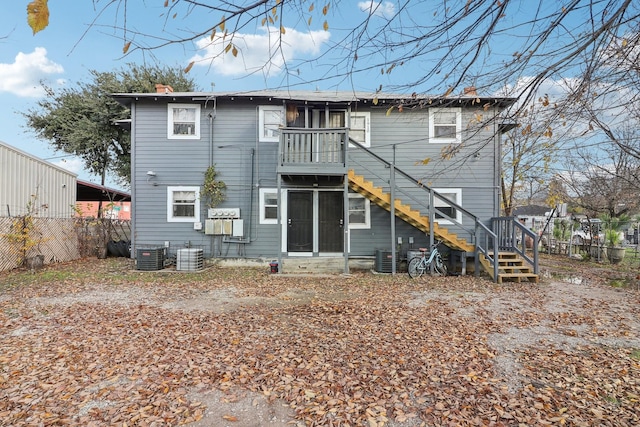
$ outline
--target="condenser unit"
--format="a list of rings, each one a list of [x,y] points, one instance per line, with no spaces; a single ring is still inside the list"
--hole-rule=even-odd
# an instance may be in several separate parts
[[[387,273],[391,273],[393,265],[393,255],[391,251],[376,250],[375,255],[375,263],[374,268],[376,272]]]
[[[164,268],[164,262],[166,254],[166,248],[162,247],[158,247],[156,248],[138,248],[136,252],[136,262],[137,270],[150,271],[155,271],[160,270]]]
[[[193,248],[185,248],[183,249],[178,249],[176,259],[176,270],[181,271],[194,271],[201,270],[204,266],[204,260],[203,249]]]

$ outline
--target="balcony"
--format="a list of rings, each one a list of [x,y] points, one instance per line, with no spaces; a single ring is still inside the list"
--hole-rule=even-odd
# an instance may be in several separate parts
[[[279,155],[278,172],[284,175],[345,175],[347,171],[345,162],[348,136],[348,128],[282,128],[279,146]]]

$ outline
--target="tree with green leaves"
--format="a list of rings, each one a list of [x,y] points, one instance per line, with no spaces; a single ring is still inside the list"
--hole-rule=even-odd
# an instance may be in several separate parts
[[[171,85],[176,91],[193,91],[195,84],[180,68],[131,65],[118,71],[110,72],[89,71],[93,79],[89,82],[81,82],[75,87],[64,88],[57,92],[50,88],[46,87],[46,96],[38,102],[36,107],[23,114],[27,121],[27,125],[39,138],[49,142],[55,150],[78,156],[83,160],[86,170],[100,177],[103,186],[107,175],[111,175],[125,185],[130,183],[130,134],[123,127],[117,125],[117,121],[130,119],[130,111],[111,97],[112,93],[145,92],[155,92],[155,85],[159,83]]]

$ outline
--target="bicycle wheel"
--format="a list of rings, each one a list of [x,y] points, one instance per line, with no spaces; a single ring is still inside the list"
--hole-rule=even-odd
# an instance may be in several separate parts
[[[442,258],[440,256],[436,256],[436,258],[434,261],[434,274],[440,276],[447,276],[448,270],[447,266],[444,262]]]
[[[411,278],[416,278],[422,276],[426,271],[426,265],[422,261],[422,257],[416,256],[409,261],[408,266],[408,273]]]

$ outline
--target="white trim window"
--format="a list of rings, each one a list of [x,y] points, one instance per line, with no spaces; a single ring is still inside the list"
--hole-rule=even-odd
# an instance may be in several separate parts
[[[350,138],[363,145],[366,147],[370,147],[371,143],[370,138],[370,112],[350,112],[350,127],[349,134]]]
[[[182,104],[168,103],[168,124],[167,135],[168,139],[200,139],[200,114],[201,106],[198,104]]]
[[[454,218],[457,223],[462,223],[462,213],[444,201],[437,197],[434,197],[434,206],[449,217]],[[455,203],[460,206],[462,206],[462,190],[459,188],[434,188],[434,190],[445,198]],[[452,222],[436,212],[435,219],[438,224],[452,224]]]
[[[261,188],[259,192],[260,201],[260,224],[277,224],[278,203],[277,198],[277,190],[268,188]]]
[[[167,189],[167,222],[200,222],[200,188],[195,186],[169,186]]]
[[[349,193],[349,229],[370,229],[370,201],[359,194],[355,193]]]
[[[258,106],[259,122],[259,127],[258,129],[259,133],[258,138],[260,142],[278,142],[280,135],[280,129],[284,124],[284,108],[279,106]]]
[[[461,126],[462,128],[461,108],[431,108],[429,111],[429,143],[461,143]]]

